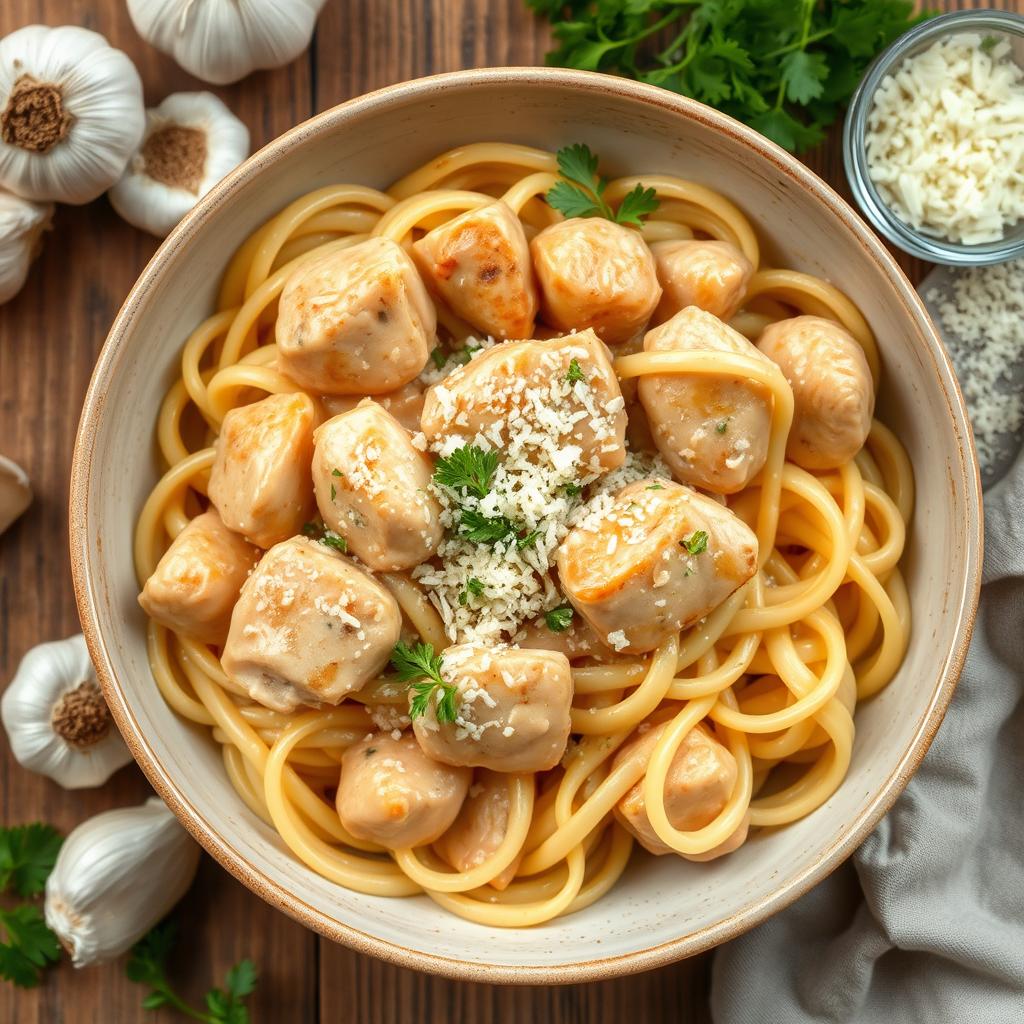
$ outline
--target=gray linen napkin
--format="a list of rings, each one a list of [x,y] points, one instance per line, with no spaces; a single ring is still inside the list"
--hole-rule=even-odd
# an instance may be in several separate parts
[[[981,604],[966,665],[946,717],[918,771],[886,817],[845,865],[787,910],[717,952],[712,972],[712,1012],[716,1024],[917,1024],[1013,1024],[1024,1020],[1024,515],[1024,449],[1005,476],[985,493],[985,552]]]

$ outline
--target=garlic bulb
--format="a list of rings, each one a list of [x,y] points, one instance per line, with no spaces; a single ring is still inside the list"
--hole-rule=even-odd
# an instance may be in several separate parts
[[[132,756],[114,725],[99,688],[83,635],[79,634],[65,640],[41,644],[26,652],[0,703],[0,713],[14,757],[22,766],[49,777],[68,790],[101,785],[118,769],[131,762]]]
[[[38,253],[42,231],[48,228],[53,214],[53,204],[36,203],[0,189],[0,304],[7,302],[19,292],[25,282],[31,262]]]
[[[32,499],[32,491],[29,479],[24,470],[10,459],[0,456],[0,535],[30,506]]]
[[[144,126],[142,84],[134,65],[124,53],[110,47],[100,34],[73,26],[53,28],[33,24],[0,39],[0,184],[23,198],[79,204],[94,200],[119,178],[131,153],[137,148]]]
[[[156,108],[147,111],[147,127],[139,150],[130,158],[123,176],[110,190],[109,198],[116,211],[128,222],[159,237],[164,237],[214,184],[245,159],[249,151],[249,131],[216,96],[208,92],[172,94]]]
[[[277,67],[293,60],[309,46],[317,17],[326,0],[290,0],[286,4],[276,0],[128,0],[129,14],[139,34],[159,50],[172,56],[180,66],[202,80],[217,84],[227,84],[238,80],[254,70]]]
[[[153,797],[140,806],[104,812],[78,825],[64,842],[46,885],[45,920],[79,967],[104,962],[125,952],[169,911],[192,884],[201,851],[159,798]]]

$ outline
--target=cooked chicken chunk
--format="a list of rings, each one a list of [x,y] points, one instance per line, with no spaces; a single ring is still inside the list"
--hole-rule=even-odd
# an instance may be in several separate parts
[[[734,756],[702,725],[698,724],[684,739],[670,764],[665,787],[665,811],[671,825],[679,831],[694,831],[707,825],[719,815],[725,806],[736,782],[737,768]],[[641,778],[621,799],[614,810],[616,818],[649,852],[658,855],[676,852],[658,837],[648,817]],[[628,760],[647,765],[667,723],[663,721],[635,734],[615,755],[613,765],[617,767]],[[722,843],[703,854],[681,855],[689,860],[707,861],[736,850],[746,839],[749,821],[745,819],[734,833]]]
[[[756,572],[758,542],[750,528],[725,507],[691,489],[662,479],[653,478],[632,483],[618,492],[610,509],[593,513],[570,531],[555,555],[562,588],[578,612],[588,620],[602,640],[618,652],[636,653],[653,650],[669,635],[692,624],[712,610]]]
[[[232,611],[248,573],[258,560],[260,551],[224,525],[217,513],[211,509],[192,519],[173,541],[144,586],[138,602],[149,616],[166,627],[209,643],[222,644],[227,634]]]
[[[374,571],[396,571],[411,568],[430,558],[443,536],[438,502],[428,489],[433,467],[425,455],[414,448],[408,432],[378,404],[367,399],[353,410],[335,417],[320,426],[314,436],[313,476],[317,503],[325,524],[346,539],[348,548]]]
[[[746,487],[762,468],[767,456],[772,411],[766,389],[750,380],[730,375],[719,376],[700,373],[645,374],[639,381],[639,396],[646,412],[655,444],[678,481],[722,494],[734,493]],[[646,335],[644,348],[648,352],[714,351],[738,354],[765,361],[755,345],[712,315],[691,305]]]
[[[572,478],[579,472],[601,473],[621,465],[626,456],[623,442],[626,424],[624,404],[607,349],[592,331],[548,340],[507,343],[487,350],[428,390],[423,408],[422,429],[428,440],[459,435],[471,443],[478,434],[483,434],[492,448],[506,441],[509,421],[518,417],[559,416],[564,423],[563,448],[557,455]]]
[[[531,242],[530,248],[541,293],[541,307],[545,321],[563,330],[593,328],[604,341],[611,345],[625,342],[647,324],[661,296],[652,253],[638,232],[605,219],[595,217],[570,219],[544,228]]]
[[[372,735],[351,746],[343,755],[340,780],[336,796],[336,807],[341,823],[353,836],[392,849],[404,849],[428,844],[440,838],[456,819],[468,791],[472,774],[470,770],[438,763],[423,752],[411,733],[406,732],[397,740],[385,733]]]
[[[376,236],[346,249],[329,253],[301,265],[288,280],[280,297],[276,328],[279,369],[302,386],[317,392],[366,395],[390,392],[413,380],[421,371],[435,342],[436,312],[411,259],[397,243]]]
[[[391,392],[374,396],[373,400],[388,412],[409,432],[419,431],[425,393],[425,386],[417,379]],[[354,395],[341,396],[331,395],[322,397],[321,402],[329,418],[352,410],[364,400],[364,396]]]
[[[231,619],[231,627],[221,661],[226,674],[260,703],[280,711],[290,711],[298,705],[335,704],[376,676],[387,663],[401,630],[401,614],[396,600],[376,580],[330,548],[304,537],[295,537],[268,550],[243,587]]]
[[[865,443],[871,426],[875,398],[872,377],[863,351],[852,335],[834,321],[812,316],[801,316],[769,325],[758,340],[758,348],[779,366],[794,392],[794,418],[787,445],[787,457],[804,468],[815,470],[835,468],[852,459]]]
[[[488,335],[502,339],[531,338],[538,304],[528,243],[520,220],[506,203],[497,201],[465,213],[432,230],[413,245],[414,258],[428,281],[452,310],[467,323]]]
[[[754,269],[751,263],[736,246],[724,241],[698,240],[674,240],[654,243],[650,248],[654,256],[658,280],[663,290],[662,298],[655,312],[655,319],[659,322],[669,319],[683,308],[695,306],[725,321],[731,320],[741,306]]]
[[[503,841],[507,831],[510,808],[509,792],[506,776],[485,769],[475,771],[473,784],[454,823],[434,844],[436,851],[457,871],[464,872],[477,867],[490,857]],[[505,869],[487,883],[497,890],[505,890],[516,874],[522,852]]]
[[[426,713],[412,723],[418,741],[428,755],[448,764],[490,768],[502,772],[542,771],[555,767],[564,752],[570,730],[570,708],[573,690],[570,666],[564,655],[549,651],[531,651],[465,644],[448,647],[443,654],[442,677],[456,688],[457,717],[454,723],[438,722],[436,704],[431,700]]]
[[[267,548],[297,533],[309,518],[313,508],[313,492],[310,470],[313,451],[313,434],[317,417],[313,401],[303,393],[272,395],[260,401],[229,411],[224,420],[209,481],[208,495],[226,525],[262,548]]]

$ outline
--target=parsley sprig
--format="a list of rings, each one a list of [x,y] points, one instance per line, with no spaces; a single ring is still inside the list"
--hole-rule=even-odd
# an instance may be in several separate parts
[[[409,713],[410,719],[414,720],[426,714],[432,700],[436,701],[435,710],[437,720],[442,723],[454,723],[458,715],[457,697],[458,693],[456,686],[448,683],[442,678],[443,655],[434,653],[433,645],[426,643],[415,643],[411,647],[400,641],[394,647],[390,661],[401,682],[408,683],[412,696]]]
[[[916,21],[910,0],[618,0],[526,0],[529,7],[551,19],[557,47],[546,56],[548,64],[613,73],[659,86],[705,102],[746,123],[789,150],[800,152],[822,141],[825,127],[835,121],[875,55]]]
[[[24,903],[9,909],[0,909],[0,922],[6,935],[6,941],[0,943],[0,977],[22,988],[36,987],[40,982],[42,969],[60,959],[60,946],[55,936],[47,927],[39,906],[33,903]],[[47,824],[34,823],[27,825],[0,829],[0,890],[6,892],[12,890],[20,897],[27,899],[44,891],[47,878],[55,863],[62,841],[61,834]]]
[[[482,499],[488,495],[491,482],[498,466],[499,458],[497,451],[486,451],[475,445],[464,445],[446,457],[439,458],[435,466],[434,479],[438,484],[458,492],[464,492]]]
[[[143,1009],[152,1010],[168,1006],[193,1019],[208,1024],[249,1024],[249,1012],[243,1000],[254,991],[257,981],[257,971],[251,960],[244,959],[226,972],[224,989],[212,988],[205,995],[205,1011],[196,1009],[184,1001],[174,990],[167,976],[167,961],[175,942],[176,932],[173,922],[166,921],[155,927],[134,946],[126,966],[126,974],[131,981],[148,986],[151,990],[142,1003]]]
[[[564,604],[547,611],[544,616],[546,625],[549,630],[556,633],[564,632],[568,629],[572,622],[574,611],[571,605]]]
[[[584,144],[574,144],[557,151],[557,161],[561,178],[545,195],[548,204],[568,218],[581,217],[601,217],[617,223],[642,227],[643,218],[656,210],[659,205],[655,190],[638,185],[624,197],[617,211],[613,210],[604,198],[607,181],[598,174],[598,157]]]

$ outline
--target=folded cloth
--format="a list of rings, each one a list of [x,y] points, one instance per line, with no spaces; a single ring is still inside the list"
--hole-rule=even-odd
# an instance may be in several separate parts
[[[1024,450],[1006,475],[985,493],[985,551],[981,603],[967,662],[945,719],[919,769],[890,812],[845,865],[792,906],[717,952],[712,971],[712,1011],[715,1024],[823,1024],[1009,1024],[1024,1019]]]

